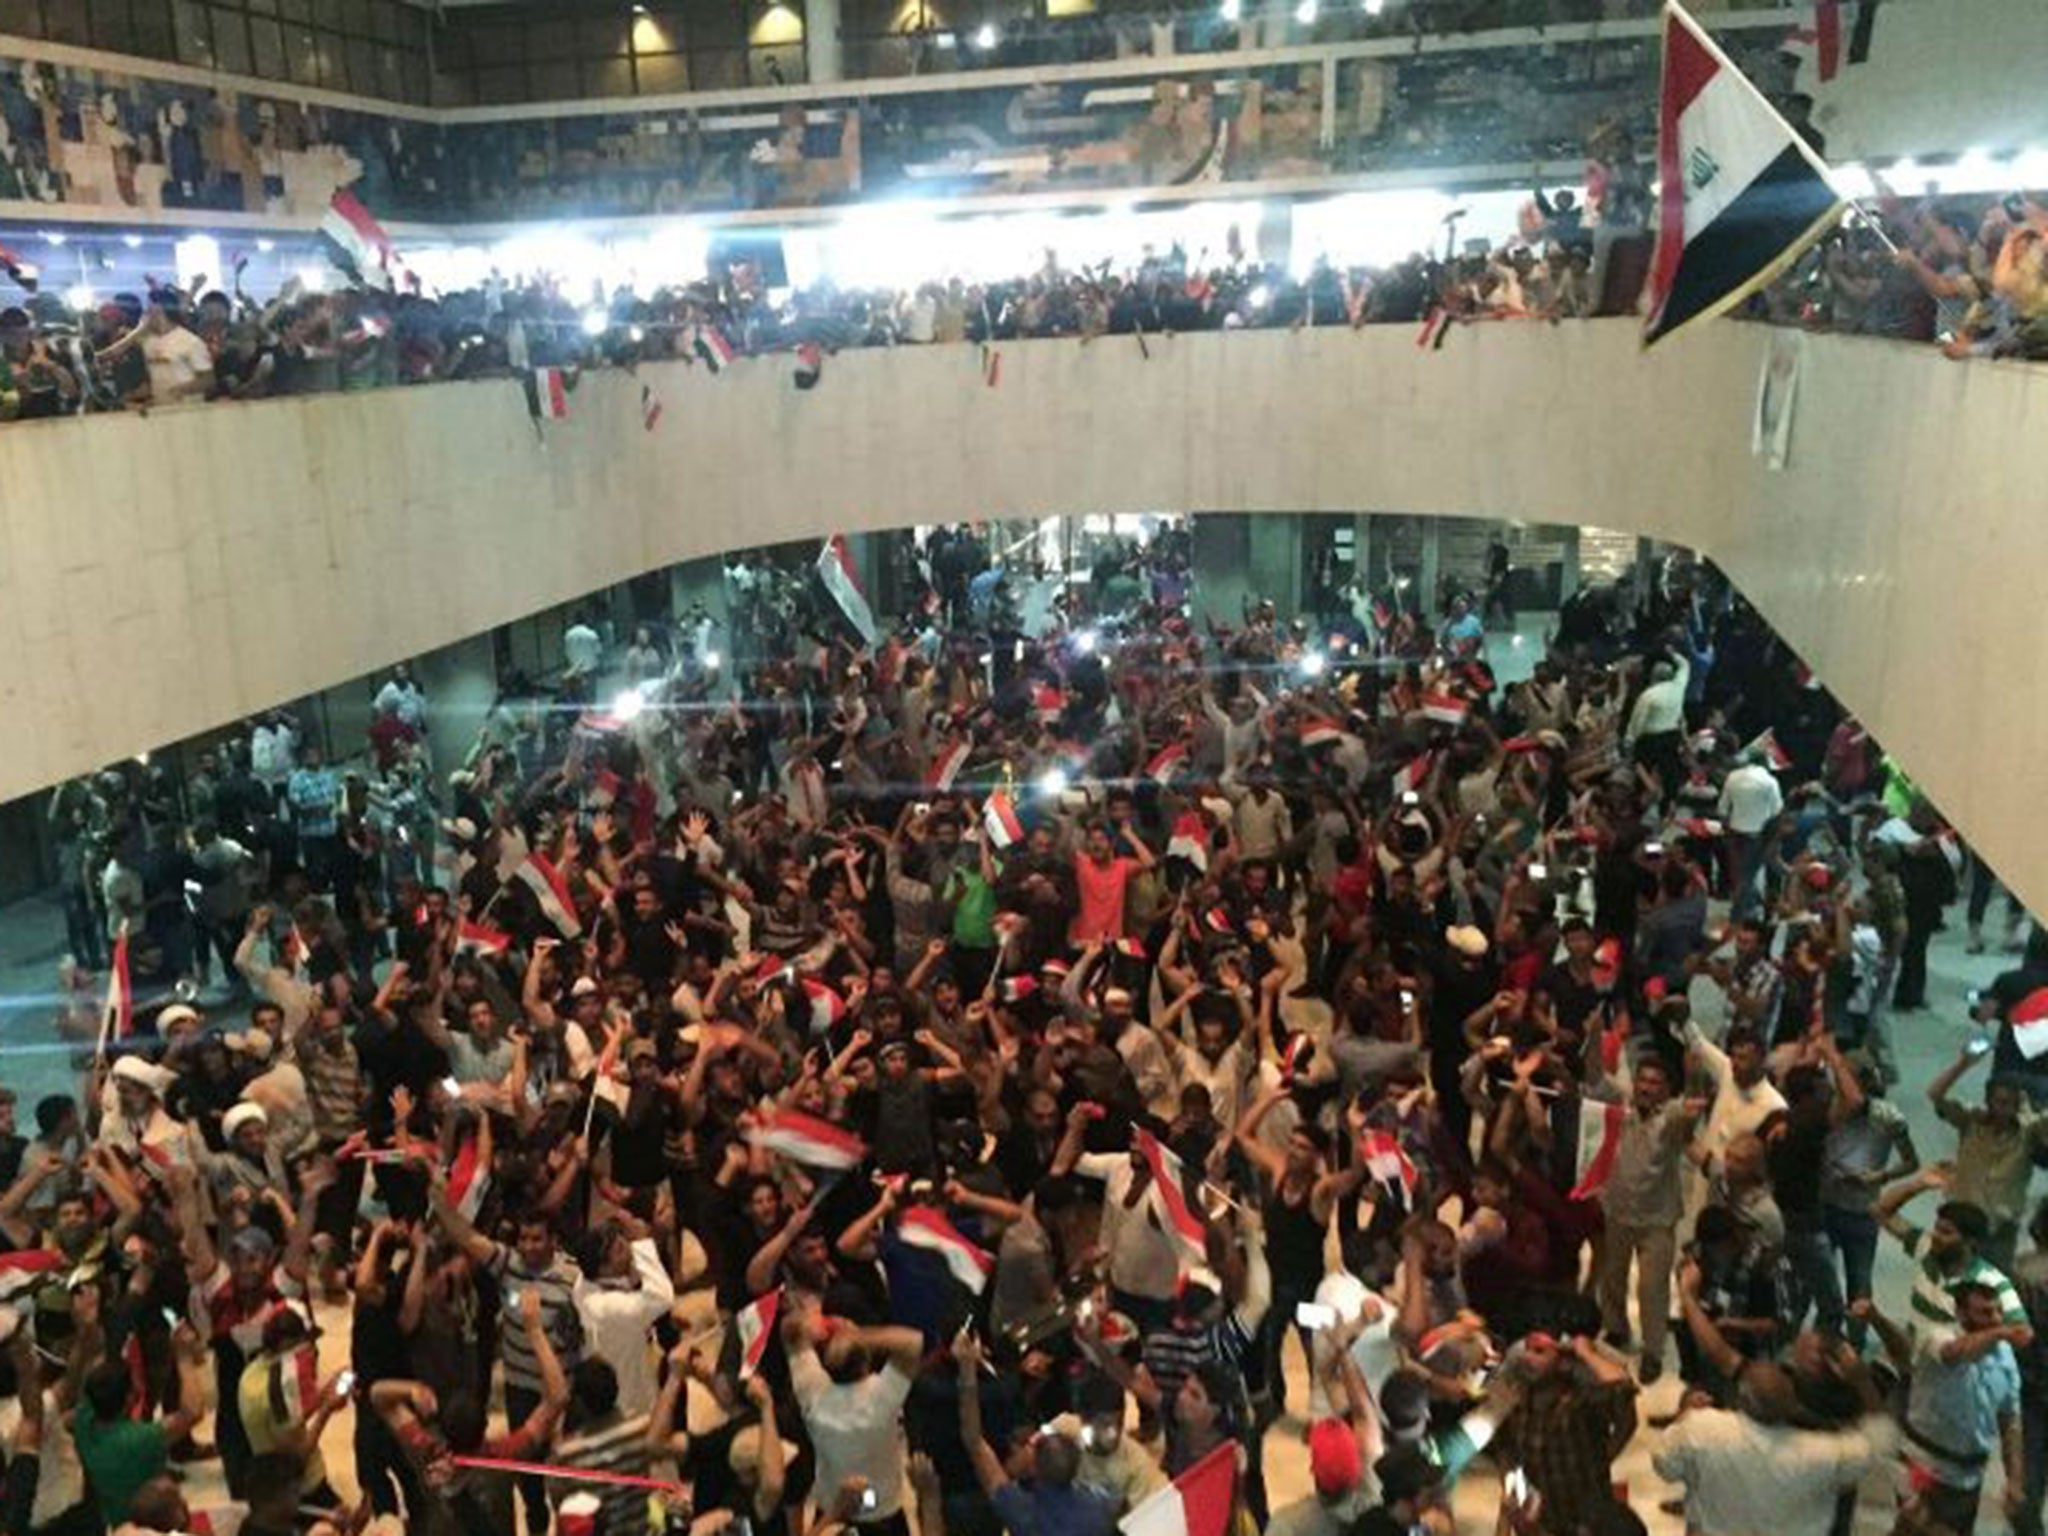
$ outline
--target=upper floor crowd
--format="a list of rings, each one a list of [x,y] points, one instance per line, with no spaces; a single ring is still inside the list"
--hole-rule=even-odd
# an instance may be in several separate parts
[[[1000,384],[999,345],[1010,340],[1134,336],[1140,346],[1179,331],[1420,324],[1418,341],[1441,346],[1457,324],[1632,314],[1649,259],[1648,192],[1632,159],[1617,159],[1583,202],[1570,193],[1532,199],[1517,239],[1416,254],[1378,269],[1319,262],[1303,277],[1247,253],[1235,237],[1218,260],[1149,248],[1122,267],[1065,265],[1054,250],[1007,280],[930,282],[898,288],[773,288],[751,262],[727,262],[700,283],[642,291],[620,287],[601,303],[578,303],[563,280],[547,273],[500,277],[458,292],[307,291],[295,277],[265,300],[246,294],[239,283],[121,294],[83,315],[47,291],[0,311],[0,419],[28,419],[201,400],[255,398],[567,370],[570,389],[579,370],[677,358],[721,369],[734,355],[792,354],[802,387],[815,385],[830,354],[850,347],[979,343],[989,384]],[[2018,192],[2001,199],[1889,198],[1875,219],[1841,227],[1740,312],[1747,318],[1941,345],[1953,356],[2048,357],[2048,208]]]

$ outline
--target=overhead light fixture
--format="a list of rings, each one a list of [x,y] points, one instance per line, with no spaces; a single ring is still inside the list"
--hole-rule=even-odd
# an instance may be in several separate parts
[[[581,330],[586,337],[596,337],[602,335],[608,327],[608,318],[603,310],[593,309],[584,313],[581,319]]]
[[[1046,798],[1057,798],[1065,793],[1070,784],[1069,776],[1064,769],[1055,767],[1047,770],[1038,778],[1037,787]]]
[[[268,237],[259,237],[255,243],[259,252],[267,254],[273,252],[276,246],[275,240]]]
[[[65,244],[67,238],[63,233],[56,231],[44,231],[42,237],[50,246],[61,246]]]
[[[64,296],[67,308],[76,313],[82,313],[95,307],[95,292],[89,285],[79,284],[67,289]]]
[[[982,51],[989,51],[995,48],[999,41],[999,35],[992,23],[984,23],[976,31],[973,38],[975,47]]]
[[[1377,17],[1383,13],[1385,0],[1363,0],[1363,8],[1366,15],[1370,17]]]
[[[143,237],[137,234],[129,233],[122,236],[122,242],[128,249],[139,249],[143,243]]]
[[[1240,0],[1222,0],[1220,11],[1221,19],[1228,23],[1236,23],[1241,17],[1241,5]]]
[[[1294,13],[1295,20],[1300,24],[1306,26],[1315,24],[1318,16],[1318,7],[1317,0],[1301,0]]]

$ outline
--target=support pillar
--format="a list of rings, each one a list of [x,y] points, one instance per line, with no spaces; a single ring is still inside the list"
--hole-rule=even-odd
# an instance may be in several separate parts
[[[1421,550],[1417,610],[1426,616],[1436,617],[1441,553],[1442,520],[1436,517],[1421,517]]]
[[[843,77],[840,32],[840,0],[803,0],[804,44],[807,82],[813,85],[840,81]]]

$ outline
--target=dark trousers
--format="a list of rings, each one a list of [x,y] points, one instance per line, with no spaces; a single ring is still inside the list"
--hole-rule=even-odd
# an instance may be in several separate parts
[[[546,1495],[545,1480],[539,1477],[522,1475],[515,1480],[515,1486],[525,1506],[525,1524],[530,1536],[546,1536],[552,1514]],[[514,1428],[526,1422],[539,1406],[542,1398],[538,1392],[507,1383],[504,1396],[508,1424]]]
[[[1635,744],[1636,761],[1655,774],[1661,784],[1664,802],[1668,807],[1677,788],[1684,782],[1685,774],[1683,762],[1683,732],[1676,730],[1643,735]]]
[[[2048,1493],[2048,1403],[2038,1391],[2022,1394],[2023,1463],[2025,1472],[2025,1505],[2013,1522],[2015,1536],[2042,1536],[2044,1493]]]
[[[1904,1009],[1919,1008],[1925,1006],[1928,950],[1939,913],[1925,915],[1909,912],[1907,930],[1900,957],[1898,977],[1893,996],[1893,1007]]]
[[[397,1516],[401,1511],[401,1495],[405,1511],[421,1510],[421,1495],[410,1468],[388,1426],[374,1413],[358,1413],[355,1420],[354,1447],[358,1485],[370,1501],[375,1514]]]
[[[1841,1265],[1844,1295],[1847,1303],[1872,1296],[1872,1280],[1879,1228],[1876,1218],[1869,1213],[1824,1205],[1822,1211],[1823,1230]],[[1851,1321],[1848,1331],[1852,1340],[1860,1345],[1867,1327],[1859,1321]]]
[[[64,890],[63,901],[68,947],[78,964],[89,969],[102,969],[107,963],[107,946],[101,922],[84,887],[76,886]]]
[[[215,1442],[222,1461],[224,1477],[231,1493],[239,1498],[245,1496],[246,1472],[253,1453],[239,1414],[239,1382],[246,1360],[241,1350],[230,1340],[216,1340],[214,1348],[216,1367],[215,1400]]]

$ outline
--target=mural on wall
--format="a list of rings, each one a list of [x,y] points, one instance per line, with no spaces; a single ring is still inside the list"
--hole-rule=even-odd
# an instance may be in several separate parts
[[[1238,183],[1457,164],[1512,164],[1579,157],[1596,131],[1628,128],[1640,145],[1653,142],[1658,56],[1654,39],[1622,39],[1348,59],[1338,65],[1330,141],[1323,142],[1325,71],[1311,63],[1156,76],[1135,60],[1130,76],[836,99],[701,111],[647,108],[445,125],[89,69],[0,58],[0,200],[107,208],[226,210],[291,217],[317,216],[337,186],[350,186],[381,218],[442,220],[689,213],[827,206],[872,197],[945,197]],[[1739,62],[1770,90],[1788,76],[1780,30],[1735,32],[1724,40]]]
[[[436,199],[441,130],[394,116],[308,105],[298,101],[36,61],[0,59],[0,199],[102,208],[232,211],[293,217],[318,216],[337,187],[353,185],[397,213],[423,210]]]

